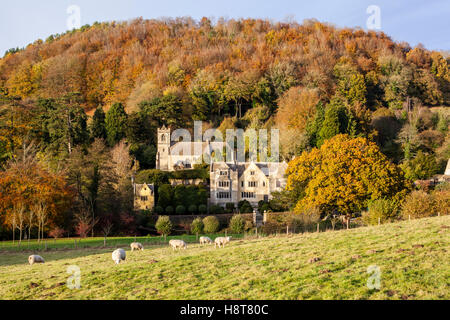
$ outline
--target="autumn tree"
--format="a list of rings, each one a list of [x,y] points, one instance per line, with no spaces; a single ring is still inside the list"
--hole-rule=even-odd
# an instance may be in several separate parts
[[[367,207],[368,201],[383,198],[400,198],[410,187],[400,168],[390,162],[380,151],[376,144],[364,138],[351,138],[347,135],[338,135],[333,138],[325,141],[320,149],[314,148],[291,161],[287,170],[288,181],[286,189],[298,195],[298,200],[295,208],[296,212],[304,212],[306,208],[319,207],[323,213],[336,211],[342,214],[349,214],[360,211]]]

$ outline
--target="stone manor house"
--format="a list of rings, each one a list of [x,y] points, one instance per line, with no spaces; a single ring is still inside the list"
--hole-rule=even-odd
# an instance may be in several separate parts
[[[209,205],[219,205],[224,207],[228,203],[234,203],[236,208],[239,201],[248,200],[252,206],[256,207],[261,200],[266,201],[271,200],[271,192],[283,190],[286,184],[285,172],[287,168],[287,162],[237,162],[234,156],[231,162],[222,161],[218,162],[212,162],[210,168],[210,192]],[[202,161],[202,154],[212,156],[217,150],[224,150],[225,142],[204,141],[200,142],[185,141],[175,142],[171,141],[171,130],[164,126],[157,131],[157,143],[156,168],[165,171],[185,170],[192,169],[195,164]],[[134,202],[136,210],[143,210],[152,209],[154,205],[154,186],[150,184],[134,184]],[[173,181],[172,185],[182,183],[187,184],[198,183],[198,181]]]

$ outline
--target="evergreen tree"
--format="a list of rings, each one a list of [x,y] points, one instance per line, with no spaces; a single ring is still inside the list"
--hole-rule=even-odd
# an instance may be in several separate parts
[[[127,122],[127,115],[124,109],[124,106],[120,103],[114,103],[111,107],[106,114],[105,123],[106,132],[107,136],[107,141],[110,146],[114,146],[114,145],[125,137],[125,134]]]
[[[97,138],[106,139],[105,117],[106,116],[104,111],[102,107],[98,107],[95,111],[92,122],[90,130],[91,136],[93,139]]]

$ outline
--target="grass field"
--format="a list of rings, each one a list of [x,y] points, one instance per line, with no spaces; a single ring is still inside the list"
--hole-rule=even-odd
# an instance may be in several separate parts
[[[449,248],[450,216],[445,216],[356,229],[254,239],[241,239],[233,241],[224,249],[192,244],[185,250],[174,252],[166,246],[154,246],[142,252],[131,252],[127,248],[127,261],[119,265],[114,265],[111,259],[111,249],[90,248],[77,250],[63,250],[44,252],[45,264],[29,266],[27,262],[28,252],[4,252],[0,254],[0,298],[5,299],[450,299],[450,261]],[[71,265],[78,265],[81,271],[81,289],[69,289],[66,285],[68,275],[67,268]],[[366,282],[374,275],[367,272],[369,266],[379,266],[381,280],[379,289],[369,289]],[[308,262],[312,258],[319,258],[314,262]]]

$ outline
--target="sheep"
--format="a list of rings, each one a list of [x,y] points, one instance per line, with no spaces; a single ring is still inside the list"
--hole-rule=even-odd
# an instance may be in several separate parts
[[[45,263],[45,261],[42,256],[36,255],[30,255],[28,259],[29,264],[32,265],[35,263]]]
[[[200,244],[212,244],[213,241],[208,237],[204,236],[203,236],[199,238]]]
[[[218,244],[219,248],[221,247],[221,244],[224,248],[226,243],[230,242],[231,238],[231,236],[227,236],[229,237],[220,237],[216,238],[214,242],[215,242],[215,248],[216,248]]]
[[[139,250],[143,251],[144,249],[143,245],[141,243],[137,242],[134,242],[130,244],[131,250],[132,251],[137,250]]]
[[[171,240],[170,239],[169,244],[172,248],[174,250],[178,248],[181,249],[183,247],[185,250],[187,247],[187,245],[185,241],[181,240]]]
[[[119,264],[121,261],[126,259],[126,251],[120,248],[118,249],[116,249],[112,254],[112,260],[117,264]]]

